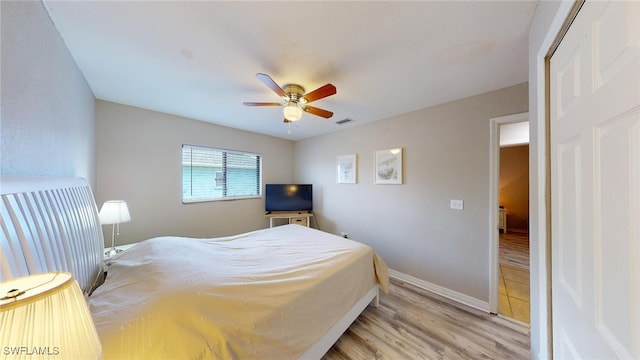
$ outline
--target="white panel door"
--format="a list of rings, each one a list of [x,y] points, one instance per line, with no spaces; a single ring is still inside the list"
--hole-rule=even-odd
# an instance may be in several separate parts
[[[555,359],[585,359],[640,358],[640,1],[586,1],[551,60],[550,77],[551,134],[552,269],[553,354]]]

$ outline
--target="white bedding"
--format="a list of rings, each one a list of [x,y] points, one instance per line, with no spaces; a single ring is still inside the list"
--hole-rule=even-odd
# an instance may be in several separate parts
[[[369,246],[297,225],[288,225],[224,238],[200,239],[165,237],[147,240],[116,256],[109,262],[107,280],[90,296],[90,308],[104,348],[104,358],[185,359],[197,358],[282,359],[297,359],[310,347],[367,292],[379,282],[385,290],[388,283],[386,267]]]

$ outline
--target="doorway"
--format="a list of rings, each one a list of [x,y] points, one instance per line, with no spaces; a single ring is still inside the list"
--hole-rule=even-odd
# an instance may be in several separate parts
[[[528,141],[524,143],[500,145],[499,168],[499,243],[499,292],[498,305],[499,314],[526,324],[530,324],[530,306],[529,225],[529,146]],[[513,125],[523,125],[528,127],[528,122],[519,123],[500,126],[501,140],[506,127]]]
[[[492,312],[525,324],[530,324],[529,218],[529,131],[528,112],[491,119],[491,126],[490,195],[492,207],[490,212],[491,256],[490,307]]]

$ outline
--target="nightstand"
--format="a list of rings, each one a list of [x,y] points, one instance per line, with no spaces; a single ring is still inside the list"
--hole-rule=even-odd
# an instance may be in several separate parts
[[[135,243],[131,243],[133,244],[128,244],[117,246],[115,246],[117,253],[127,250],[137,244]],[[111,258],[112,257],[108,255],[111,250],[111,247],[107,247],[109,248],[105,248],[105,251],[103,259],[106,261],[107,260]]]
[[[503,233],[507,234],[507,216],[506,211],[504,208],[500,208],[499,211],[498,226],[498,230],[503,230]]]

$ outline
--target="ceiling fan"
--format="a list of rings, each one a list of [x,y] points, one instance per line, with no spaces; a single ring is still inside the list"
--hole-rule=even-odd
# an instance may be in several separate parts
[[[303,112],[307,112],[311,114],[325,118],[332,118],[333,112],[307,105],[309,103],[333,95],[337,93],[336,87],[331,84],[327,84],[315,90],[305,94],[305,89],[301,86],[297,84],[287,84],[281,87],[267,74],[259,73],[255,75],[260,81],[282,98],[283,102],[244,102],[243,104],[247,106],[284,106],[284,122],[288,123],[296,121],[300,119]]]

